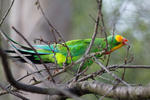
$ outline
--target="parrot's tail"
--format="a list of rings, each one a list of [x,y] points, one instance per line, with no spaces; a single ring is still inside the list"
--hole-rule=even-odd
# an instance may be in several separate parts
[[[42,55],[50,54],[51,53],[37,52],[36,52],[31,48],[27,46],[25,46],[17,42],[12,39],[4,32],[0,29],[0,33],[4,38],[10,42],[11,42],[10,46],[14,48],[15,49],[16,49],[16,51],[18,51],[31,61],[36,64],[41,64],[40,60],[38,59],[39,60],[35,60],[35,58],[38,58],[37,54],[41,56]],[[14,56],[10,56],[11,59],[12,57],[14,61],[20,61],[26,63],[26,61],[21,57],[16,55]],[[5,50],[6,53],[12,53],[16,54],[16,53],[15,50],[10,50]],[[19,48],[15,46],[15,45],[19,46]],[[48,62],[43,62],[46,63],[50,63]]]
[[[38,57],[36,53],[31,53],[31,52],[25,52],[26,51],[18,50],[21,54],[23,54],[24,57],[18,56],[17,55],[14,56],[9,56],[10,58],[13,59],[13,61],[17,62],[16,61],[19,61],[24,63],[29,63],[24,59],[26,58],[31,61],[32,63],[34,63],[34,64],[41,64],[40,60],[38,59],[37,61],[35,58],[38,58]],[[13,53],[16,54],[16,52],[14,50],[5,50],[6,53]],[[38,54],[39,56],[41,56],[41,54]],[[49,62],[44,62],[44,63],[49,63]],[[24,57],[26,57],[24,58]]]
[[[19,56],[10,56],[11,59],[13,59],[13,61],[16,61],[14,62],[19,61],[23,63],[28,63],[28,61],[27,61],[21,57]],[[36,59],[32,56],[23,56],[26,58],[32,62],[32,63],[36,64],[40,64],[42,63],[38,60],[34,60]],[[44,63],[45,63],[45,62],[44,61]]]

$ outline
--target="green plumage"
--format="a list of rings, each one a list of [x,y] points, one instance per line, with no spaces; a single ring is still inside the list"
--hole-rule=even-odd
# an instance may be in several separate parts
[[[64,45],[64,43],[59,44],[43,45],[33,45],[37,52],[44,62],[45,63],[55,63],[61,67],[62,67],[64,63],[68,65],[69,64],[71,63],[71,59],[72,57],[72,61],[74,62],[78,60],[80,58],[85,54],[85,52],[89,46],[91,39],[78,39],[80,40],[75,40],[67,41]],[[40,60],[38,56],[36,54],[31,48],[23,46],[19,44],[22,48],[23,49],[15,48],[18,50],[22,53],[29,59],[34,63],[36,64],[40,64]],[[104,38],[96,38],[92,47],[90,51],[90,53],[99,52],[105,49],[106,49],[106,39]],[[115,36],[109,35],[111,36],[107,37],[108,48],[107,49],[108,53],[110,53],[112,49],[113,48],[123,43],[121,42],[117,42],[116,38],[116,34]],[[85,68],[86,66],[90,66],[93,62],[91,58],[90,58],[85,62],[84,67]],[[25,62],[23,59],[18,56],[13,57],[15,58],[19,58],[19,60]],[[67,48],[68,46],[71,57],[68,55],[69,54]],[[6,52],[14,53],[14,52],[9,50],[9,51]],[[102,55],[100,55],[96,57],[98,58]],[[15,44],[18,44],[16,41]],[[66,43],[67,47],[65,45]]]

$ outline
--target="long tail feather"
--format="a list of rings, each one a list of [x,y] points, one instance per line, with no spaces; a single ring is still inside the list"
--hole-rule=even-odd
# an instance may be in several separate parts
[[[17,53],[13,50],[5,50],[6,53]]]
[[[32,52],[20,50],[21,49],[17,49],[20,53],[25,54],[35,54],[32,50]],[[6,53],[17,53],[13,50],[5,50]],[[40,55],[40,54],[39,53],[39,55]]]
[[[8,40],[14,43],[15,44],[19,45],[21,48],[28,50],[32,50],[32,49],[17,42],[10,38],[5,32],[0,29],[0,32],[3,37]]]
[[[34,55],[32,55],[24,56],[27,58],[32,62],[35,64],[40,64],[42,63],[38,60],[34,60],[36,59],[32,56]],[[13,61],[19,61],[25,63],[27,63],[24,59],[19,56],[11,56],[9,57],[13,59]],[[50,63],[48,62],[43,62],[46,63]]]
[[[33,50],[32,49],[32,48],[25,46],[17,42],[12,39],[4,32],[0,29],[0,34],[7,40],[13,43],[9,44],[18,51],[23,54],[24,54],[25,58],[26,57],[34,63],[36,64],[40,64],[42,63],[38,60],[35,60],[35,55],[38,55],[36,54],[40,55],[44,55],[51,54],[50,52],[46,52],[38,51],[37,53]],[[10,56],[11,59],[12,57],[14,61],[20,61],[25,63],[26,61],[22,58],[19,56]],[[17,53],[13,50],[5,50],[6,53]],[[18,45],[20,48],[16,47],[14,44]],[[48,62],[43,62],[46,63],[50,63]],[[49,46],[46,47],[46,48],[47,49]],[[37,48],[36,45],[35,48]],[[39,45],[38,47],[40,47]]]

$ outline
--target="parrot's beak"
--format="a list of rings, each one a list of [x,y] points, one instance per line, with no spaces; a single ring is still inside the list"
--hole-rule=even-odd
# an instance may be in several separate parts
[[[128,45],[127,41],[129,41],[125,38],[123,38],[123,43],[124,45]]]

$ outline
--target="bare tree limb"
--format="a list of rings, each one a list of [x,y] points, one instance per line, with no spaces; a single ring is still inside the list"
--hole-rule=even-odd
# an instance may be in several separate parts
[[[108,66],[109,69],[113,69],[122,68],[127,68],[131,69],[136,68],[146,69],[150,69],[150,65],[111,65],[113,66]]]
[[[105,83],[93,81],[92,82],[90,81],[85,81],[83,82],[78,82],[74,84],[75,87],[82,90],[89,91],[93,93],[100,94],[98,95],[103,95],[107,94],[106,97],[115,98],[127,100],[138,100],[136,99],[141,100],[145,100],[150,99],[150,86],[133,86],[129,87],[125,86],[118,86],[114,89],[111,89],[115,86],[113,85],[112,85]],[[107,91],[108,91],[111,90],[108,94]]]

